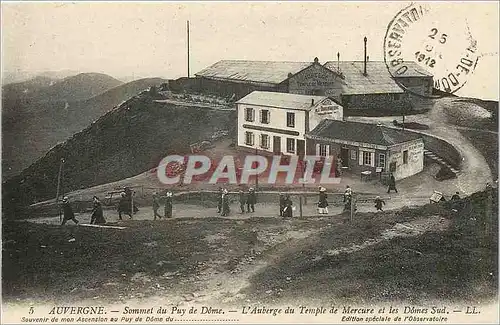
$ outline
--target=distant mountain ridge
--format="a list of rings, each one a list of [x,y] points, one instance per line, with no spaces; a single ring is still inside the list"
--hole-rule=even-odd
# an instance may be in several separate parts
[[[52,147],[84,128],[117,105],[153,85],[158,86],[167,80],[159,78],[151,78],[138,80],[124,84],[111,77],[100,74],[82,74],[67,78],[48,87],[53,90],[37,90],[37,94],[44,92],[49,94],[55,91],[53,87],[57,85],[58,89],[62,88],[60,95],[54,94],[51,99],[37,101],[36,97],[25,94],[19,95],[19,89],[29,86],[36,82],[32,80],[18,84],[12,84],[4,86],[8,91],[2,95],[3,99],[2,120],[3,134],[2,143],[3,147],[2,168],[2,176],[3,180],[17,174],[34,162]],[[77,90],[78,94],[70,94],[73,86],[97,79],[105,82],[88,89]],[[99,89],[104,89],[103,85],[120,84],[94,96],[85,99],[84,94],[90,95]],[[52,82],[50,78],[38,77],[39,84],[45,85]],[[78,101],[73,98],[84,98]]]

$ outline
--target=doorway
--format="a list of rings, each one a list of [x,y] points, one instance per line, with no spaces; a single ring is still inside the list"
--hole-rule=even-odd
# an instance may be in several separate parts
[[[303,158],[305,153],[305,140],[297,140],[297,155],[301,158]]]
[[[342,161],[342,166],[340,167],[348,167],[349,165],[349,149],[347,148],[342,147],[341,150],[341,156],[340,154]]]

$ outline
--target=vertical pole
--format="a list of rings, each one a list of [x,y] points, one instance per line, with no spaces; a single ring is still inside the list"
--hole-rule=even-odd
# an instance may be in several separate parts
[[[189,19],[187,22],[187,76],[189,79],[190,75],[190,38],[189,23]]]
[[[354,198],[354,193],[352,193],[351,196],[351,200],[350,205],[351,203],[350,210],[350,220],[351,224],[353,221],[354,209],[355,203],[354,205],[355,196]]]
[[[299,204],[300,214],[300,218],[304,217],[303,216],[303,209],[302,200],[302,196],[299,196]]]
[[[63,168],[64,158],[61,158],[60,163],[60,165],[58,175],[58,180],[56,194],[56,204],[58,204],[59,196],[60,196],[61,184],[62,172]],[[60,208],[59,211],[60,222],[62,222],[62,212]]]
[[[257,196],[258,181],[258,174],[256,174],[256,183],[255,183],[256,185],[255,192]],[[258,154],[257,144],[256,143],[255,152],[256,157]]]

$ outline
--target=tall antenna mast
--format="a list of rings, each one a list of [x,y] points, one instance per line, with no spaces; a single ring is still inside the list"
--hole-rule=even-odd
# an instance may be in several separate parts
[[[187,22],[187,73],[188,79],[190,76],[190,38],[189,23],[189,19]]]

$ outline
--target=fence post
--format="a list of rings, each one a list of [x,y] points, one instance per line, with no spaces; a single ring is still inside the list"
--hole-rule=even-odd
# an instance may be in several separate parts
[[[304,217],[303,216],[302,201],[302,195],[300,195],[299,198],[299,204],[300,214],[300,218]]]

